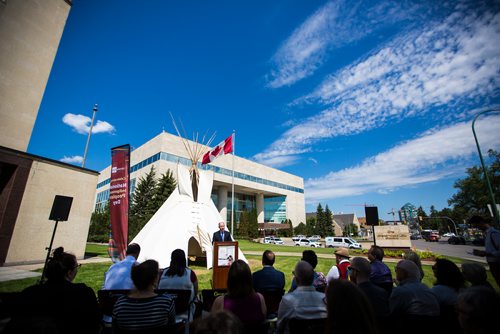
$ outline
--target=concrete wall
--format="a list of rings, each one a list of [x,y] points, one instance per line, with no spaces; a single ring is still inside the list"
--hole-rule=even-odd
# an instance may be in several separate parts
[[[91,214],[92,213],[98,174],[93,172],[49,162],[35,160],[32,164],[10,245],[5,264],[10,264],[45,260],[46,252],[45,248],[49,245],[55,223],[48,220],[55,194],[73,197],[73,201],[68,221],[59,223],[54,241],[54,247],[62,246],[69,252],[73,253],[79,258],[83,258],[85,249]]]
[[[22,151],[26,151],[51,69],[71,6],[62,0],[8,0],[0,3],[0,145]]]

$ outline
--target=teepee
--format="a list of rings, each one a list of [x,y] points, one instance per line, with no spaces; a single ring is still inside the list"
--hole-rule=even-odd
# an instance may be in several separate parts
[[[132,241],[141,246],[139,262],[151,259],[157,260],[162,268],[169,266],[172,250],[181,249],[189,256],[206,256],[207,268],[212,268],[213,256],[212,235],[218,228],[218,223],[224,221],[211,198],[213,179],[213,172],[198,170],[197,165],[199,160],[204,152],[204,145],[200,145],[196,138],[192,143],[179,135],[183,142],[192,162],[191,168],[178,164],[177,169],[177,187],[164,203]],[[239,259],[246,260],[242,252],[239,250]],[[208,140],[207,145],[212,141]]]

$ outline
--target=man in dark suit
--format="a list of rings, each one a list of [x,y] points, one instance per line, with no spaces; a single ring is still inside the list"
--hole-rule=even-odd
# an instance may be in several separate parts
[[[283,290],[285,283],[285,277],[283,272],[276,270],[273,266],[275,259],[275,255],[271,250],[267,250],[263,253],[262,260],[263,269],[253,273],[253,286],[256,291],[270,291]]]
[[[232,238],[230,232],[226,231],[225,230],[225,223],[223,222],[219,222],[219,231],[213,233],[212,243],[217,242],[232,241]]]

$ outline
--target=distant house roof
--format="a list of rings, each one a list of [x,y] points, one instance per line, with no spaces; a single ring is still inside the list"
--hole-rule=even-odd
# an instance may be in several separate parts
[[[357,225],[359,228],[360,224],[354,212],[349,214],[334,214],[333,216],[333,220],[343,229],[346,225],[353,224]]]
[[[290,225],[289,224],[271,223],[258,223],[258,226],[259,230],[265,229],[265,230],[284,229],[289,229],[290,227]]]

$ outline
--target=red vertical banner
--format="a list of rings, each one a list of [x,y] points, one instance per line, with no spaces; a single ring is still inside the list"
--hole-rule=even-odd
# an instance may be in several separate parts
[[[110,222],[111,226],[110,233],[108,252],[113,261],[125,259],[125,254],[128,243],[128,221],[129,199],[129,180],[130,158],[130,145],[124,145],[111,149],[112,160],[111,169],[109,202],[110,212]]]

